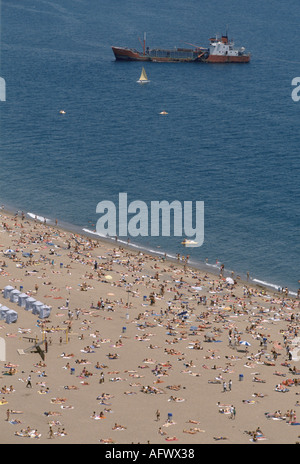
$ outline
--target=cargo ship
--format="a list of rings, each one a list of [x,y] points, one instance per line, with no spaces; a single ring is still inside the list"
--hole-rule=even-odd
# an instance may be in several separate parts
[[[227,35],[222,35],[219,39],[217,36],[209,39],[210,43],[208,49],[190,44],[195,48],[185,48],[163,49],[156,48],[152,49],[146,46],[146,34],[144,34],[143,51],[139,51],[131,48],[117,47],[113,46],[112,49],[116,60],[123,61],[139,61],[162,62],[193,62],[216,63],[248,63],[250,60],[250,54],[246,52],[244,47],[239,48],[235,48],[234,42],[229,40]]]

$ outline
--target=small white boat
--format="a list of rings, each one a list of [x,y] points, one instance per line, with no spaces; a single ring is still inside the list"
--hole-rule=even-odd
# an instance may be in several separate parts
[[[141,84],[145,84],[150,82],[150,80],[148,78],[145,70],[143,66],[140,78],[137,82],[137,83]]]
[[[182,245],[186,246],[197,245],[198,243],[198,242],[191,240],[184,239],[181,243]]]

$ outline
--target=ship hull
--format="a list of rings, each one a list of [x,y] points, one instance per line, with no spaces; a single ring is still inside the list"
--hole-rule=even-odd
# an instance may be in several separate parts
[[[134,50],[125,48],[117,47],[112,47],[113,52],[117,61],[151,61],[149,57],[145,55],[142,55],[138,52]]]
[[[144,54],[137,51],[133,49],[118,47],[112,47],[113,52],[117,61],[139,61],[148,62],[146,61],[155,62],[194,62],[198,60],[199,56],[199,52],[192,50],[187,50],[183,51],[179,50],[151,50]]]
[[[178,49],[174,51],[160,49],[147,51],[147,53],[141,53],[136,50],[127,48],[117,47],[112,47],[113,52],[117,61],[131,61],[154,62],[194,62],[217,63],[248,63],[250,60],[250,55],[229,56],[227,55],[214,55],[191,49],[189,50],[184,50]]]
[[[205,60],[204,61],[208,63],[248,63],[250,60],[250,55],[232,56],[213,55],[209,55],[209,57]]]

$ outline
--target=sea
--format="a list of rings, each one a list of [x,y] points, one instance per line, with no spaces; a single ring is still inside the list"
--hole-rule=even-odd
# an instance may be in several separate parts
[[[128,202],[141,201],[148,205],[153,201],[204,202],[204,243],[197,247],[183,247],[181,237],[173,235],[118,237],[118,244],[129,243],[133,248],[174,258],[189,255],[189,262],[199,268],[217,272],[223,263],[227,275],[244,278],[248,272],[250,281],[277,289],[286,287],[295,295],[299,287],[300,165],[300,102],[297,98],[297,78],[300,74],[299,22],[300,4],[298,0],[271,1],[146,0],[1,0],[0,76],[6,85],[5,101],[0,101],[0,203],[12,212],[21,211],[78,232],[87,233],[96,238],[97,205],[108,200],[117,206],[120,192],[127,193]],[[116,62],[111,46],[121,46],[140,49],[145,32],[149,48],[209,46],[209,38],[226,33],[235,43],[251,53],[251,63],[245,64],[147,63],[145,67],[150,83],[141,86],[137,82],[143,65],[138,62]]]

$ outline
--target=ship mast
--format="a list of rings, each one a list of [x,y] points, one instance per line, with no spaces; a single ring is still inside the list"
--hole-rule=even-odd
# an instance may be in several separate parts
[[[145,57],[145,53],[146,41],[146,32],[144,32],[144,36],[143,49],[143,53]]]

